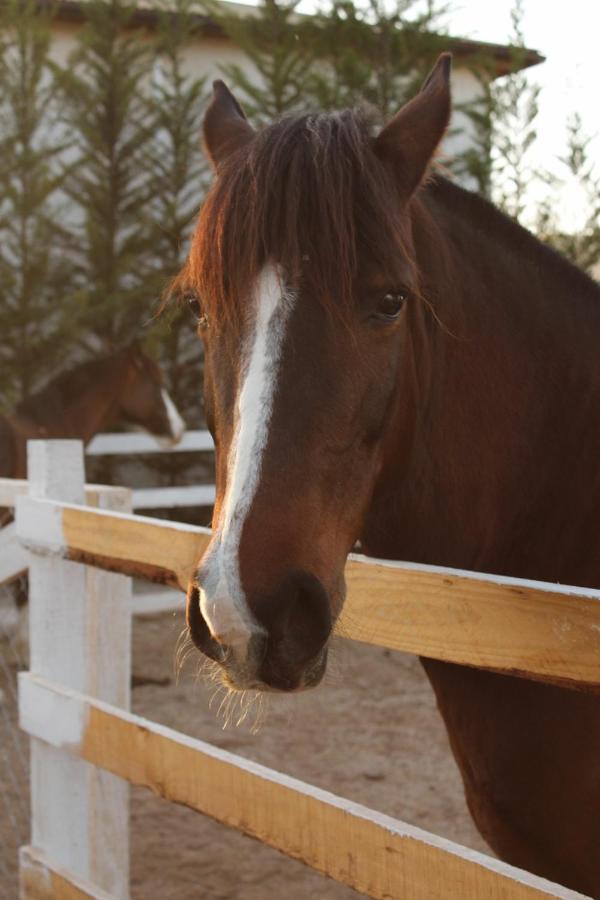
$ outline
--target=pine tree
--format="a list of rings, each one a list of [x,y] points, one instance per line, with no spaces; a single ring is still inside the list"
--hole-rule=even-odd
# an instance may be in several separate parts
[[[154,136],[151,153],[152,185],[152,213],[156,226],[157,237],[156,254],[160,258],[161,281],[174,277],[183,265],[195,216],[208,183],[208,171],[200,143],[202,111],[205,98],[205,79],[186,75],[183,64],[183,54],[199,29],[192,14],[194,0],[175,0],[174,4],[160,14],[151,89],[151,100],[154,112]],[[190,375],[190,366],[186,364],[189,356],[198,357],[198,342],[190,325],[189,311],[174,307],[168,310],[168,325],[160,330],[161,358],[174,399],[181,409],[198,411],[197,373]]]
[[[230,14],[220,4],[212,3],[209,7],[211,15],[247,56],[249,67],[233,64],[222,67],[223,74],[238,94],[251,121],[258,126],[284,113],[316,108],[340,108],[364,101],[371,102],[387,116],[415,92],[443,44],[442,27],[443,10],[436,0],[431,0],[425,6],[417,0],[398,0],[391,9],[381,0],[371,0],[365,5],[356,5],[350,0],[336,0],[311,17],[297,13],[298,0],[263,0],[251,13]]]
[[[491,68],[481,58],[473,61],[473,70],[481,85],[481,96],[473,103],[462,106],[462,111],[470,118],[473,147],[454,162],[453,169],[458,175],[466,175],[473,179],[477,190],[492,200],[509,215],[518,220],[523,216],[531,187],[538,177],[529,161],[529,150],[537,138],[536,123],[538,109],[539,87],[531,83],[524,70],[527,54],[522,27],[523,11],[523,0],[516,0],[511,13],[512,33],[509,39],[511,55],[509,73],[494,81]]]
[[[492,86],[493,104],[492,164],[495,177],[494,201],[506,212],[517,220],[521,219],[526,206],[528,191],[537,174],[529,163],[528,151],[537,138],[536,123],[538,109],[539,87],[529,82],[528,76],[522,69],[527,54],[522,28],[523,0],[516,0],[511,13],[512,28],[511,44],[513,72]]]
[[[548,177],[550,192],[539,209],[537,228],[539,236],[561,252],[577,265],[600,280],[600,174],[590,156],[591,136],[585,133],[580,115],[574,112],[567,124],[567,155],[559,159],[567,171],[566,177]],[[560,199],[557,190],[568,188],[581,199],[582,219],[573,232],[566,232],[561,224]]]
[[[55,88],[49,66],[50,14],[39,11],[35,0],[5,0],[0,13],[0,334],[0,408],[8,409],[28,396],[55,367],[70,339],[71,321],[64,300],[68,291],[70,266],[64,251],[64,233],[59,223],[60,208],[56,194],[62,180],[57,156],[64,147],[57,140],[52,126],[56,108]]]
[[[389,5],[383,0],[369,0],[363,5],[356,5],[348,0],[334,0],[319,15],[319,56],[322,62],[313,78],[313,89],[319,104],[327,108],[349,106],[365,101],[372,103],[386,118],[391,115],[418,90],[438,53],[445,49],[444,18],[446,8],[431,0],[425,6],[417,0],[399,0]]]
[[[249,119],[256,127],[265,124],[283,113],[303,111],[306,107],[313,69],[318,63],[319,42],[317,35],[317,24],[314,17],[302,16],[296,12],[300,0],[262,0],[258,6],[242,14],[228,11],[225,4],[206,3],[211,16],[246,56],[249,65],[229,64],[221,67],[223,75],[240,100]]]
[[[463,185],[487,198],[492,200],[493,178],[493,143],[495,107],[494,100],[493,67],[487,59],[478,53],[471,62],[470,69],[478,83],[479,91],[476,99],[461,103],[454,103],[454,112],[462,115],[461,128],[466,129],[469,136],[468,147],[448,161],[449,169]],[[457,126],[454,131],[460,131]]]
[[[184,53],[197,34],[199,25],[193,15],[194,0],[176,0],[161,12],[159,19],[150,96],[154,112],[154,138],[151,151],[152,189],[153,198],[151,208],[157,234],[156,253],[160,261],[161,284],[176,275],[184,262],[195,217],[208,184],[208,169],[201,146],[201,124],[205,95],[205,78],[190,77],[184,70]],[[201,398],[202,357],[201,347],[188,309],[174,304],[167,307],[155,325],[149,338],[160,361],[171,396],[190,427],[199,427],[202,419]],[[182,484],[193,461],[188,454],[169,454],[150,458],[147,463],[170,484]]]
[[[122,0],[92,0],[84,6],[87,22],[78,36],[78,45],[66,67],[58,72],[65,102],[63,126],[73,136],[74,156],[65,184],[78,220],[73,224],[77,237],[77,299],[82,330],[97,335],[107,345],[124,341],[149,318],[152,297],[156,295],[157,263],[151,211],[152,182],[148,148],[152,137],[152,112],[144,88],[150,78],[152,63],[151,46],[141,33],[132,29],[135,8]]]

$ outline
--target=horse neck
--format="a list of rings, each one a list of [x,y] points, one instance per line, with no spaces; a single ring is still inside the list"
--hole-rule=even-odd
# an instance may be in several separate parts
[[[112,356],[94,363],[93,378],[88,377],[78,382],[78,369],[73,370],[68,402],[58,408],[49,403],[47,408],[37,406],[34,414],[25,413],[18,417],[22,431],[32,427],[41,436],[50,438],[67,437],[79,439],[87,444],[97,433],[114,425],[118,419],[118,412],[121,396],[128,371],[127,360]]]
[[[486,408],[477,413],[492,433],[507,433],[507,426],[525,424],[529,448],[536,450],[536,439],[548,440],[541,418],[568,412],[571,428],[585,427],[590,399],[582,395],[582,382],[586,382],[596,399],[600,391],[597,360],[600,335],[600,286],[482,198],[443,179],[433,183],[426,195],[429,217],[437,222],[438,246],[421,244],[419,264],[433,288],[433,303],[444,327],[434,328],[431,346],[443,364],[434,366],[434,391],[447,402],[450,393],[455,404],[461,389],[469,388],[468,401]]]
[[[600,456],[600,382],[596,352],[600,339],[600,291],[594,283],[476,196],[442,182],[428,189],[414,222],[418,264],[441,326],[430,317],[422,381],[428,386],[420,397],[406,463],[387,483],[387,496],[372,509],[371,524],[397,536],[394,546],[384,547],[384,554],[434,563],[578,583],[600,580],[600,551],[595,565],[584,561],[582,534],[574,527],[565,535],[567,521],[591,522],[600,504],[600,478],[596,461]]]

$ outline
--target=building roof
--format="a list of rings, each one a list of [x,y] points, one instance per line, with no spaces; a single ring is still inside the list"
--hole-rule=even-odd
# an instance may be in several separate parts
[[[518,56],[516,61],[514,55],[515,49],[509,45],[486,42],[457,37],[448,36],[446,49],[452,52],[457,62],[461,62],[465,65],[477,65],[478,61],[483,65],[491,65],[492,76],[497,77],[536,65],[544,61],[545,57],[535,50],[527,48],[518,48]],[[39,0],[41,6],[52,6],[59,20],[77,22],[82,22],[85,17],[84,11],[87,0]],[[155,28],[161,11],[151,0],[138,0],[137,8],[132,18],[132,27]],[[197,21],[200,31],[207,36],[226,39],[227,36],[221,25],[205,13],[199,12],[192,17]],[[232,2],[222,4],[235,13],[248,13],[253,7],[248,4]]]

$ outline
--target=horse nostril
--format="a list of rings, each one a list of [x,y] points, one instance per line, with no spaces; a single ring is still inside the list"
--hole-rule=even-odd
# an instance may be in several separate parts
[[[268,633],[268,653],[285,658],[285,663],[295,668],[302,666],[313,660],[322,649],[330,634],[332,626],[332,618],[327,593],[320,580],[310,573],[303,571],[295,571],[288,575],[276,593],[260,604],[255,614]]]
[[[212,635],[201,611],[199,590],[195,585],[191,585],[188,591],[186,607],[186,620],[190,636],[195,646],[208,657],[218,662],[222,662],[226,655],[226,649]]]

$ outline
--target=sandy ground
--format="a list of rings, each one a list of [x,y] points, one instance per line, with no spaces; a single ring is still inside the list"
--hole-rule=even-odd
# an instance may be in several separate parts
[[[180,613],[135,619],[133,711],[142,715],[472,847],[487,850],[468,818],[459,777],[427,682],[416,659],[365,645],[341,641],[336,644],[326,682],[316,691],[292,697],[271,697],[257,735],[251,729],[257,711],[253,708],[244,724],[223,728],[223,709],[218,719],[219,695],[208,708],[215,688],[197,676],[197,656],[188,660],[176,685],[174,677],[174,649],[183,624]],[[135,900],[230,900],[255,900],[320,898],[334,900],[358,896],[355,892],[330,881],[282,855],[189,810],[168,803],[140,788],[131,790],[132,895]],[[26,767],[26,742],[17,733],[13,687],[16,665],[7,642],[0,637],[0,809],[0,898],[16,898],[16,847],[28,839]]]
[[[466,812],[461,784],[429,686],[416,658],[342,640],[336,644],[327,680],[318,690],[287,698],[271,698],[258,734],[252,734],[249,722],[224,728],[214,712],[221,698],[215,695],[212,712],[208,707],[213,688],[195,678],[196,658],[189,661],[177,686],[146,685],[134,689],[134,711],[359,802],[479,849],[485,849]],[[138,789],[134,791],[132,839],[132,886],[134,898],[237,898],[247,900],[322,898],[338,899],[359,896],[353,891],[329,881],[296,862],[222,826]],[[181,627],[180,617],[162,616],[137,624],[134,637],[134,671],[137,677],[163,679],[172,673],[173,648]]]

